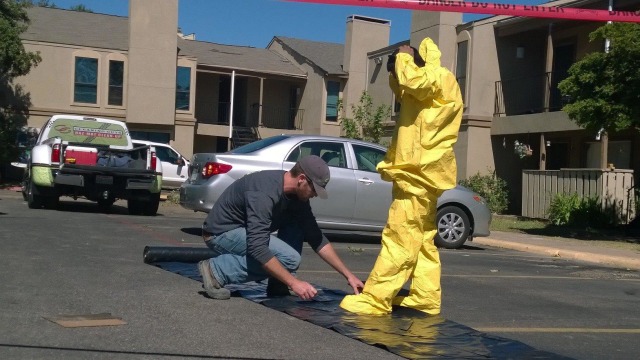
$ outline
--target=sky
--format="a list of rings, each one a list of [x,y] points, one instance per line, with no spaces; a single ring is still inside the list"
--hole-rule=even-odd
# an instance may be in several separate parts
[[[323,42],[344,43],[347,17],[351,15],[362,15],[391,21],[390,45],[408,39],[410,34],[411,10],[391,9],[284,2],[279,0],[179,0],[178,24],[184,34],[195,33],[196,40],[205,41],[221,44],[266,48],[273,36],[283,36]],[[81,4],[94,12],[128,17],[128,0],[48,0],[59,7],[66,9],[72,6]],[[524,5],[529,4],[542,4],[544,0],[493,0],[486,2]],[[462,20],[471,22],[486,15],[465,14]],[[145,0],[150,2],[163,0]]]

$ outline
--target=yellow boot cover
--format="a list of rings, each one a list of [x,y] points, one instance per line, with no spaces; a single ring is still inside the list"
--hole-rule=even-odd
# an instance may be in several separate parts
[[[393,199],[389,212],[388,222],[382,234],[382,249],[361,294],[346,296],[340,306],[348,311],[363,314],[385,314],[390,312],[392,304],[414,308],[430,314],[439,314],[441,300],[439,255],[433,241],[436,233],[435,215],[437,208],[437,199],[442,192],[455,186],[457,169],[453,147],[456,141],[462,117],[463,105],[460,90],[454,75],[440,64],[440,51],[430,38],[425,38],[418,49],[426,64],[422,69],[416,66],[411,55],[404,53],[397,54],[395,66],[397,78],[390,74],[390,86],[402,106],[392,140],[384,160],[378,164],[377,169],[385,181],[393,181]],[[412,281],[409,297],[395,297],[410,277]]]

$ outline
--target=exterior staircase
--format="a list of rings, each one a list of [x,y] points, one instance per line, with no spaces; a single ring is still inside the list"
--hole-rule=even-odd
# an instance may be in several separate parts
[[[240,146],[245,145],[250,143],[261,139],[259,134],[256,128],[252,127],[246,127],[234,126],[233,129],[231,142],[232,148],[236,148]]]

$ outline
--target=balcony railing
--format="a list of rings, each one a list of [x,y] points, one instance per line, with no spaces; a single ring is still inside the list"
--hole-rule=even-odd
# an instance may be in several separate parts
[[[550,72],[548,72],[540,75],[520,77],[495,82],[495,103],[494,116],[505,116],[531,114],[546,112],[560,111],[565,102],[557,86],[558,82],[567,76]]]
[[[304,110],[292,108],[261,105],[251,105],[246,121],[236,121],[234,118],[234,126],[256,127],[260,126],[277,129],[299,130],[302,129]],[[202,123],[222,125],[229,125],[230,102],[219,102],[217,113],[215,118],[202,120]],[[260,108],[262,108],[262,122],[259,121],[260,117]]]
[[[294,130],[298,130],[302,129],[304,110],[300,109],[284,107],[279,107],[264,105],[252,105],[250,112],[251,123],[258,124],[260,109],[262,109],[262,121],[260,125],[269,128]]]

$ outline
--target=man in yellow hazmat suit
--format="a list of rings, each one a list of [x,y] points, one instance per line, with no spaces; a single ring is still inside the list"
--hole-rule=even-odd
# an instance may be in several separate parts
[[[412,47],[401,46],[395,60],[395,69],[389,75],[390,86],[401,105],[399,117],[390,146],[383,161],[376,166],[384,180],[393,182],[393,200],[389,211],[388,220],[382,234],[382,249],[360,295],[347,295],[339,305],[345,310],[360,314],[386,314],[391,312],[393,304],[413,308],[429,314],[440,314],[441,290],[440,284],[441,268],[438,251],[435,245],[437,200],[444,190],[452,188],[456,185],[456,164],[453,146],[456,142],[463,112],[463,104],[459,87],[454,75],[440,64],[441,53],[436,44],[429,38],[425,38],[419,48],[419,53],[426,63],[422,68],[415,64]],[[409,296],[396,296],[408,279],[412,279]]]

